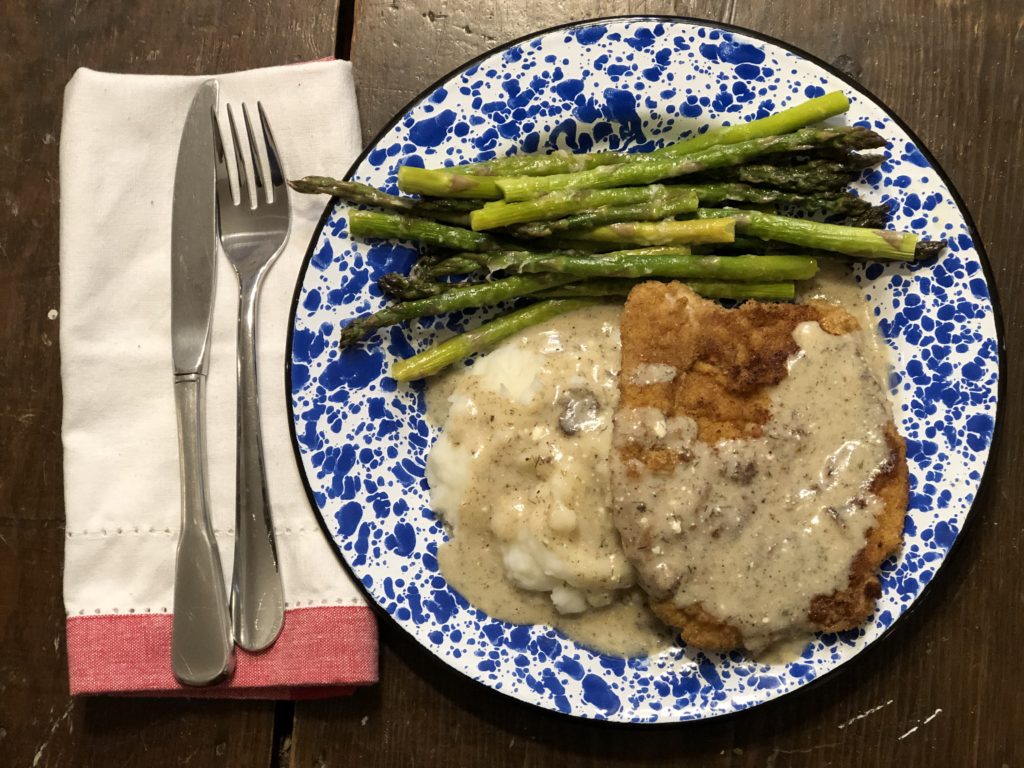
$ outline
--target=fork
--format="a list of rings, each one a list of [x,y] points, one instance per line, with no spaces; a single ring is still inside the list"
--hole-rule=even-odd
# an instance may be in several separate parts
[[[256,103],[269,172],[265,177],[256,136],[247,106],[242,105],[248,149],[242,144],[231,107],[226,108],[238,177],[239,203],[234,203],[225,148],[218,140],[217,187],[218,231],[222,248],[237,275],[239,286],[237,338],[237,425],[235,553],[230,603],[234,641],[242,648],[253,652],[270,647],[280,633],[284,618],[284,596],[268,496],[260,422],[256,352],[256,319],[261,283],[290,236],[290,206],[278,151],[262,104]],[[251,159],[252,179],[247,176],[243,153]]]

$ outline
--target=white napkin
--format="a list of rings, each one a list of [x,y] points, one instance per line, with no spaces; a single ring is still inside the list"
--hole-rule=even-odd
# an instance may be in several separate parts
[[[172,378],[170,312],[171,207],[177,152],[187,110],[201,77],[115,75],[79,69],[66,88],[60,152],[61,217],[60,258],[61,282],[60,323],[65,497],[67,530],[64,593],[68,617],[171,612],[174,563],[180,516],[176,425]],[[293,217],[290,241],[264,282],[257,334],[263,436],[269,489],[288,608],[365,604],[318,528],[303,487],[290,440],[284,376],[284,355],[291,302],[298,270],[327,198],[291,193]],[[263,102],[289,179],[311,174],[343,174],[360,151],[360,131],[350,63],[327,61],[221,75],[220,105]],[[237,281],[224,256],[220,258],[208,386],[208,448],[213,516],[227,581],[231,574],[234,523]]]

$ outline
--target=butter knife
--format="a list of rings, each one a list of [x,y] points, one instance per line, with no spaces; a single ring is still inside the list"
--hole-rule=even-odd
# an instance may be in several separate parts
[[[172,669],[179,682],[190,685],[209,685],[232,673],[234,662],[230,617],[224,575],[210,517],[206,441],[205,395],[215,292],[218,250],[215,191],[215,158],[214,119],[218,103],[219,85],[214,79],[200,85],[190,107],[181,138],[175,178],[172,221],[172,341],[181,489],[181,527],[176,558],[172,644]]]

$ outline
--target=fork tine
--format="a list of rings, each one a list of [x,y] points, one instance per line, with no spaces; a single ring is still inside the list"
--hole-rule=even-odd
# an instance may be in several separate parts
[[[277,147],[265,111],[261,102],[257,102],[257,106],[265,143],[267,150],[271,181],[275,189],[284,185],[284,172],[280,162]]]
[[[252,161],[252,169],[255,187],[254,191],[258,199],[260,190],[264,190],[264,197],[266,202],[270,203],[270,193],[269,189],[265,189],[261,156],[257,146],[255,135],[249,113],[246,104],[242,103],[242,110]]]
[[[226,107],[236,162],[239,185],[239,200],[240,204],[244,202],[244,197],[243,188],[248,192],[249,202],[248,208],[255,208],[257,204],[256,196],[246,172],[241,148],[241,144],[236,124],[230,104]]]
[[[226,205],[230,206],[234,204],[231,188],[230,177],[219,120],[215,110],[211,110],[212,129],[214,137],[216,177],[216,193],[218,208]]]

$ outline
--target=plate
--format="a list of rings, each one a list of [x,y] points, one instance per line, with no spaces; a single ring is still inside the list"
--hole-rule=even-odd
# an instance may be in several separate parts
[[[287,360],[295,447],[312,503],[332,543],[373,602],[439,659],[477,682],[531,704],[579,717],[648,724],[704,719],[744,710],[800,688],[849,662],[880,637],[917,601],[958,538],[981,484],[996,422],[1002,351],[990,272],[968,213],[931,155],[891,111],[845,76],[805,53],[753,32],[681,18],[629,17],[587,22],[551,29],[496,49],[443,78],[402,111],[356,161],[348,177],[393,192],[401,164],[436,166],[481,160],[520,150],[646,150],[705,127],[760,117],[830,90],[843,89],[853,102],[845,122],[867,125],[889,138],[888,159],[859,182],[861,195],[894,204],[893,227],[949,240],[949,250],[927,264],[869,265],[855,274],[893,354],[895,415],[905,438],[912,485],[903,553],[881,571],[883,593],[873,617],[859,630],[818,636],[799,660],[783,664],[758,664],[737,653],[708,655],[679,645],[656,656],[624,659],[600,655],[545,626],[514,625],[492,619],[466,602],[439,574],[436,555],[447,534],[432,512],[423,468],[436,432],[424,419],[423,384],[398,385],[385,374],[391,363],[479,319],[467,312],[408,328],[392,328],[369,344],[339,353],[336,331],[347,319],[382,305],[375,278],[411,266],[413,251],[399,244],[354,242],[347,237],[346,206],[332,201],[314,237],[297,285]]]

